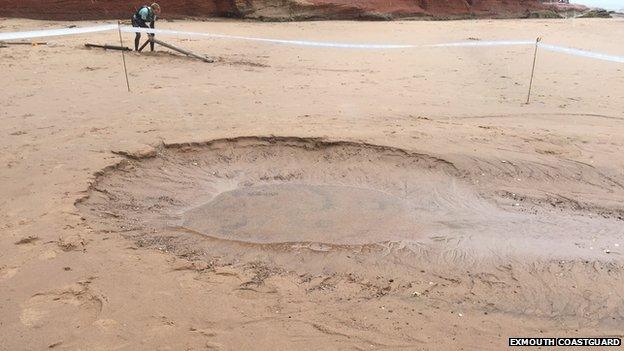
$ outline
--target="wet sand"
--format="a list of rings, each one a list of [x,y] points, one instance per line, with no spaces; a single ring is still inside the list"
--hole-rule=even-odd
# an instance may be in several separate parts
[[[6,350],[49,348],[62,349],[502,349],[510,336],[575,336],[620,335],[624,324],[623,284],[624,136],[624,66],[540,51],[532,104],[525,105],[532,47],[418,49],[378,51],[307,48],[221,40],[160,39],[218,58],[212,65],[163,52],[127,55],[132,91],[126,92],[119,53],[82,48],[85,42],[116,44],[115,32],[79,37],[48,39],[48,46],[0,48],[0,66],[8,83],[0,96],[0,118],[3,122],[0,218],[0,335]],[[422,44],[465,40],[530,39],[541,35],[548,43],[623,55],[615,44],[624,33],[622,20],[404,22],[378,23],[346,22],[275,23],[223,22],[162,22],[161,28],[279,38],[335,41]],[[0,31],[65,26],[69,23],[1,19]],[[281,199],[279,207],[270,207],[272,196]],[[314,232],[319,223],[327,226],[327,232]],[[351,240],[343,233],[359,232]]]

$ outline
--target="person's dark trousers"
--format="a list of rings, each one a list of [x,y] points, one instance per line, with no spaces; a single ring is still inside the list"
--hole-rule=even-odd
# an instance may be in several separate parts
[[[154,45],[155,45],[153,41],[150,41],[150,49],[153,53],[154,49]],[[155,27],[155,23],[153,20],[150,24],[150,28],[154,29]],[[150,35],[153,39],[155,36],[155,34],[150,34]]]
[[[134,17],[132,19],[132,26],[135,27],[146,28],[150,28],[154,29],[155,27],[155,23],[154,21],[150,22],[150,24],[148,27],[147,23],[141,20]],[[139,50],[140,41],[141,37],[141,33],[137,32],[135,36],[135,51]],[[150,41],[150,47],[151,51],[154,51],[154,43]],[[147,35],[150,36],[154,37],[151,33]]]

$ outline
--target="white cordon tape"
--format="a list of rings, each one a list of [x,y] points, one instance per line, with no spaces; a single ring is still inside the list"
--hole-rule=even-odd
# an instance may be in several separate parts
[[[376,44],[358,44],[346,43],[324,42],[278,39],[262,38],[230,35],[209,33],[191,32],[144,28],[139,28],[124,26],[120,29],[124,32],[134,33],[136,32],[168,35],[186,37],[202,37],[250,41],[301,46],[306,46],[332,48],[366,49],[397,49],[414,48],[418,46],[412,45]]]
[[[240,40],[299,46],[354,49],[399,49],[422,48],[459,47],[475,47],[518,46],[534,45],[535,41],[471,41],[447,43],[421,45],[401,44],[365,44],[292,40],[251,37],[209,33],[180,31],[144,28],[137,28],[126,26],[121,26],[121,31],[131,33],[137,32],[186,37],[202,37]],[[74,35],[116,30],[118,25],[113,24],[90,27],[57,29],[22,32],[0,32],[0,41],[7,40],[27,39],[44,37]],[[537,46],[546,50],[582,57],[620,63],[624,63],[624,56],[611,55],[541,43]]]
[[[475,41],[422,45],[400,44],[362,44],[312,41],[275,39],[218,34],[208,33],[188,32],[169,30],[142,28],[137,28],[125,26],[120,29],[124,32],[133,33],[137,32],[187,37],[204,37],[230,39],[271,43],[301,46],[335,48],[362,49],[404,49],[415,48],[438,47],[456,47],[489,46],[531,45],[536,43],[533,41]]]
[[[120,29],[125,32],[129,32],[133,33],[137,32],[178,36],[189,37],[206,37],[231,39],[291,45],[332,48],[367,49],[399,49],[437,47],[473,47],[535,45],[535,41],[471,41],[448,43],[421,45],[397,44],[361,44],[291,40],[262,38],[209,33],[189,32],[144,28],[136,28],[124,26]],[[538,46],[546,50],[584,57],[620,63],[624,63],[624,57],[599,53],[588,51],[546,44],[539,42]]]
[[[47,30],[42,30],[22,32],[0,32],[0,41],[9,40],[27,39],[36,38],[56,36],[78,35],[79,34],[91,33],[108,31],[117,29],[118,25],[103,25],[101,26],[74,28],[53,29]]]
[[[593,52],[589,51],[570,48],[552,45],[546,44],[539,42],[538,46],[544,49],[551,51],[558,52],[570,55],[584,57],[613,62],[624,63],[624,57]]]

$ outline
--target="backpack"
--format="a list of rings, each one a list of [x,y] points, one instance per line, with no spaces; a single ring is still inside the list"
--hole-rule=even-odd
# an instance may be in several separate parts
[[[148,6],[146,5],[142,5],[144,6],[139,7],[135,13],[134,16],[134,18],[142,20],[140,15],[140,11],[145,8],[147,8],[149,12],[150,16],[150,17],[154,17],[153,10]]]

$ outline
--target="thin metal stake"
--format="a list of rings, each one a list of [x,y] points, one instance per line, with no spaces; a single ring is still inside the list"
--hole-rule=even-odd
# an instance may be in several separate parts
[[[526,104],[529,104],[531,95],[532,86],[534,75],[535,70],[536,62],[538,47],[539,42],[541,42],[541,37],[538,37],[536,40],[534,53],[534,57],[533,61],[531,74],[529,88],[528,93],[527,100]]]
[[[128,92],[130,92],[130,88],[127,70],[124,50],[122,50],[122,57],[124,70],[125,76],[126,81],[127,85]],[[120,46],[123,47],[123,41],[121,33],[120,25],[121,25],[119,20],[118,23],[118,29],[120,41]]]

